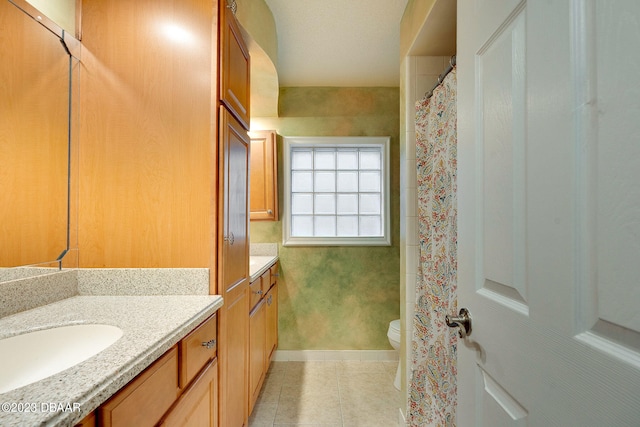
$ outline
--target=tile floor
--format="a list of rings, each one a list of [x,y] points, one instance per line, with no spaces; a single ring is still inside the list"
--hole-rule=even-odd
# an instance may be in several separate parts
[[[308,361],[306,362],[272,362],[249,422],[249,427],[281,427],[304,426],[340,427],[397,427],[400,392],[394,388],[393,383],[397,362],[377,361]]]

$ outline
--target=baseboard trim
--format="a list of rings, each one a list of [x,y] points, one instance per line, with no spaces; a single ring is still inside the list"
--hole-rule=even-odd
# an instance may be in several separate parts
[[[399,356],[398,351],[394,350],[276,350],[272,361],[342,361],[346,360],[365,361],[399,361]]]

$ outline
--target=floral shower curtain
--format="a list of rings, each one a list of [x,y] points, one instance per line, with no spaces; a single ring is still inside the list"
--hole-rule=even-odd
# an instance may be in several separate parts
[[[454,68],[434,91],[431,98],[416,102],[417,174],[418,211],[420,255],[416,288],[416,302],[413,326],[411,375],[409,387],[409,425],[413,427],[438,426],[455,426],[455,407],[457,403],[456,369],[457,329],[450,329],[445,322],[445,315],[457,313],[457,259],[456,146],[457,142],[456,89],[456,68]]]

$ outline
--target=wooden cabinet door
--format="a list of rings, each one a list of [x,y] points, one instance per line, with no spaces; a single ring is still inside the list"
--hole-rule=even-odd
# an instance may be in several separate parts
[[[250,220],[265,220],[278,221],[278,195],[276,134],[272,131],[251,132],[250,179]]]
[[[248,417],[248,376],[247,369],[248,365],[249,321],[249,287],[246,285],[239,288],[237,287],[225,297],[225,304],[220,311],[220,343],[219,350],[221,367],[220,368],[221,379],[220,410],[220,425],[226,427],[242,427],[246,424]]]
[[[278,286],[277,282],[269,291],[265,298],[266,304],[266,352],[265,371],[268,370],[270,361],[277,346],[278,336]]]
[[[266,306],[265,299],[262,299],[250,314],[249,327],[250,331],[249,362],[249,391],[250,395],[249,402],[249,414],[252,411],[256,400],[259,395],[265,372],[266,328]]]
[[[249,129],[250,117],[250,59],[248,49],[244,41],[235,17],[228,7],[220,7],[220,89],[220,100],[238,119],[245,129]]]
[[[178,348],[174,346],[149,367],[105,403],[98,410],[98,425],[106,427],[124,427],[128,426],[135,427],[154,426],[174,403],[179,394],[178,381]]]
[[[218,387],[217,358],[210,362],[185,393],[180,398],[161,424],[164,427],[181,427],[185,426],[194,427],[218,427]]]
[[[242,126],[225,107],[221,105],[220,110],[220,174],[219,192],[221,213],[218,241],[219,253],[218,290],[225,300],[225,304],[220,311],[219,347],[221,380],[221,397],[220,423],[226,427],[241,427],[246,424],[248,413],[248,379],[247,375],[249,331],[248,324],[249,302],[248,203],[248,158],[250,142],[246,131]]]
[[[248,281],[249,266],[248,215],[248,162],[250,142],[247,132],[241,125],[224,107],[220,107],[220,148],[222,163],[220,167],[220,191],[222,212],[221,227],[219,239],[221,249],[221,264],[220,274],[222,287],[218,289],[223,294],[230,291],[234,287]]]

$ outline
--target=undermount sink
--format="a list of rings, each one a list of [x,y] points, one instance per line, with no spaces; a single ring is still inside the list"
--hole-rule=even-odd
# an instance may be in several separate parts
[[[58,327],[36,331],[6,338],[0,340],[0,393],[4,393],[46,378],[78,364],[106,349],[114,343],[124,334],[120,328],[114,326],[98,324],[59,326]]]

